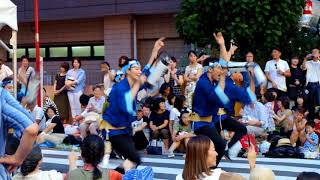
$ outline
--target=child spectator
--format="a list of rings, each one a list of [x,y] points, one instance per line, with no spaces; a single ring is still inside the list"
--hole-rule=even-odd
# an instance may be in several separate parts
[[[293,126],[293,130],[290,139],[292,145],[296,144],[299,138],[303,143],[302,139],[304,135],[305,127],[307,121],[304,116],[305,110],[301,108],[300,108],[296,110],[294,114]]]
[[[172,135],[173,142],[169,150],[169,152],[168,157],[171,158],[175,156],[174,154],[174,150],[179,147],[180,143],[184,143],[186,147],[189,140],[194,134],[192,130],[191,124],[188,118],[189,116],[189,112],[185,112],[187,111],[181,113],[181,116],[179,121],[179,125],[174,128]]]
[[[37,142],[39,144],[43,143],[47,141],[54,144],[55,145],[61,144],[64,138],[65,138],[65,134],[64,127],[60,119],[55,113],[55,109],[52,107],[48,107],[46,113],[49,119],[48,120],[46,123],[46,127],[43,131],[38,137]]]
[[[135,145],[135,146],[137,150],[141,150],[146,148],[148,144],[148,140],[146,134],[149,133],[145,131],[145,129],[147,126],[147,122],[145,122],[143,118],[143,114],[142,110],[138,110],[137,113],[137,120],[133,122],[132,123],[133,134],[133,138]]]
[[[275,129],[274,115],[274,108],[273,108],[274,106],[275,96],[272,94],[273,93],[268,91],[265,95],[265,98],[267,102],[265,105],[267,113],[268,113],[268,122],[267,120],[269,128],[268,131],[274,131]]]
[[[312,121],[310,121],[305,124],[306,129],[306,139],[303,146],[302,151],[305,155],[306,158],[306,154],[314,152],[316,152],[317,154],[318,150],[319,138],[317,134],[315,132],[315,123]]]
[[[165,99],[161,98],[156,98],[154,101],[154,103],[150,117],[150,127],[152,131],[152,139],[158,140],[159,138],[163,140],[164,148],[164,152],[167,152],[169,147],[169,139],[170,135],[169,128],[168,123],[169,125],[169,117],[170,113],[165,108]]]

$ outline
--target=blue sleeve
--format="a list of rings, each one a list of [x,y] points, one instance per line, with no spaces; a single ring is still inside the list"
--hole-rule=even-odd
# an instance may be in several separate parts
[[[3,90],[1,95],[3,99],[2,103],[1,106],[2,104],[1,110],[2,108],[2,116],[7,128],[13,128],[18,131],[22,131],[29,126],[34,123],[29,113],[24,109],[22,107],[8,92]]]
[[[86,78],[85,72],[86,71],[82,70],[78,72],[80,73],[77,75],[77,78],[76,83],[79,84],[82,82],[84,82]]]
[[[250,87],[245,87],[243,88],[236,85],[232,83],[227,83],[226,86],[225,90],[227,95],[233,102],[238,101],[246,105],[251,103],[255,101],[256,101],[256,97],[254,93],[251,91]]]
[[[229,98],[226,95],[222,89],[219,85],[215,86],[211,85],[206,85],[205,82],[201,81],[199,81],[197,85],[197,86],[199,85],[202,90],[199,92],[205,92],[205,94],[208,100],[214,103],[218,103],[220,105],[224,105],[228,103],[229,102]]]
[[[71,73],[71,69],[67,71],[66,76],[66,80],[70,77],[72,76]]]

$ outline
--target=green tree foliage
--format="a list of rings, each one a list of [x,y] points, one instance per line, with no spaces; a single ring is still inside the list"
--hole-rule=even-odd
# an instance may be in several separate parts
[[[235,40],[239,47],[239,54],[243,55],[246,51],[254,51],[257,56],[263,61],[268,60],[272,47],[280,47],[284,50],[287,46],[290,51],[299,51],[298,46],[302,48],[303,44],[298,45],[296,40],[299,35],[298,26],[299,19],[302,13],[302,10],[305,4],[304,0],[182,0],[181,4],[181,8],[176,17],[177,30],[180,36],[184,39],[186,43],[194,43],[201,47],[209,44],[213,44],[214,39],[211,33],[219,31],[223,32],[227,42],[231,39]],[[299,54],[294,52],[283,52],[284,55]]]

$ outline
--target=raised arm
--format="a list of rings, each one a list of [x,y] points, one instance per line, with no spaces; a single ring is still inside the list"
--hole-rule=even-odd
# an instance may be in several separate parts
[[[224,59],[226,61],[230,61],[230,58],[228,58],[229,56],[225,46],[225,41],[223,36],[221,32],[217,32],[219,33],[213,33],[213,35],[215,39],[219,46],[220,52],[220,58]]]

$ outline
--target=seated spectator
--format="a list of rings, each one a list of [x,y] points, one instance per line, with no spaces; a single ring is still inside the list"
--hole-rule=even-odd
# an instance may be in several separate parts
[[[47,110],[47,115],[49,118],[46,123],[46,127],[43,131],[38,137],[37,142],[39,144],[43,143],[47,141],[54,144],[55,145],[61,144],[64,138],[65,138],[65,134],[64,127],[60,119],[55,113],[56,112],[54,108],[52,107],[48,107]]]
[[[142,110],[138,110],[137,113],[137,120],[133,122],[132,121],[133,138],[135,145],[135,146],[137,150],[141,150],[146,148],[148,144],[148,140],[146,134],[149,132],[145,131],[145,129],[147,127],[147,123],[144,119]]]
[[[13,83],[13,79],[10,77],[6,77],[8,78],[4,78],[2,82],[2,85],[3,89],[4,89],[10,93],[12,96],[14,91]]]
[[[152,131],[152,139],[159,140],[157,139],[161,139],[163,140],[164,148],[164,152],[167,153],[169,146],[169,139],[170,135],[169,128],[168,123],[169,125],[169,117],[170,113],[165,108],[165,99],[160,97],[155,99],[153,104],[152,111],[150,115],[150,127]]]
[[[59,116],[59,114],[58,109],[54,101],[49,98],[49,96],[48,96],[45,88],[44,87],[42,92],[43,94],[43,110],[46,114],[48,108],[50,107],[54,107],[53,108],[55,111],[56,116],[60,117]],[[47,115],[46,118],[47,119],[48,119]]]
[[[39,125],[39,133],[43,131],[46,127],[46,120],[44,112],[41,107],[38,106],[36,101],[32,101],[34,102],[27,102],[27,107],[29,110],[32,116],[34,121]]]
[[[150,135],[151,131],[149,124],[150,124],[150,118],[149,120],[150,114],[151,114],[149,105],[145,103],[142,107],[143,119],[145,123],[146,121],[147,125],[144,129],[145,134],[149,142],[150,139]]]
[[[174,150],[179,147],[180,143],[184,143],[185,147],[187,147],[187,144],[190,138],[194,136],[193,130],[192,129],[191,124],[188,118],[189,118],[189,112],[185,112],[187,111],[181,113],[181,117],[179,121],[179,125],[174,128],[172,135],[173,142],[169,150],[169,152],[168,157],[171,158],[175,156],[174,154]]]
[[[1,58],[0,59],[0,81],[4,81],[4,79],[9,77],[13,76],[13,72],[12,71],[9,67],[4,64],[5,62],[5,60]]]
[[[104,142],[99,136],[95,135],[90,135],[85,138],[84,138],[83,142],[81,146],[81,156],[84,162],[84,166],[81,168],[77,168],[76,162],[78,157],[77,157],[75,153],[71,153],[69,156],[69,172],[67,176],[69,180],[88,180],[95,179],[93,180],[111,179],[118,180],[122,179],[122,175],[117,172],[113,170],[103,169],[99,169],[98,166],[102,161],[105,153],[105,146]]]
[[[305,124],[306,134],[304,144],[302,148],[302,152],[305,154],[308,154],[310,152],[314,152],[318,153],[319,138],[317,134],[315,132],[315,123],[312,121],[310,121]]]
[[[223,171],[219,168],[211,169],[211,167],[216,167],[216,158],[218,154],[215,150],[215,147],[213,143],[207,136],[200,135],[191,138],[188,143],[187,146],[186,156],[184,168],[182,174],[177,175],[176,180],[196,180],[200,179],[204,180],[217,179],[232,179],[238,177],[237,179],[246,179],[236,174],[228,173]]]
[[[292,145],[296,144],[298,140],[299,138],[301,142],[302,141],[304,134],[305,130],[305,126],[307,122],[304,115],[305,111],[306,110],[299,108],[301,109],[297,109],[294,114],[293,125],[293,130],[290,139]]]
[[[60,173],[55,170],[46,171],[42,171],[40,168],[42,163],[43,156],[41,150],[39,146],[34,146],[31,152],[26,158],[23,162],[20,168],[20,173],[16,174],[13,178],[13,180],[43,180],[47,179],[54,180],[63,180],[65,176],[61,173]]]
[[[161,97],[165,99],[165,102],[166,110],[170,111],[172,108],[173,107],[169,104],[173,104],[169,102],[169,97],[172,98],[173,93],[173,89],[170,85],[169,83],[163,83],[160,88],[159,91],[159,92],[161,96]]]
[[[99,121],[101,118],[103,105],[105,101],[105,96],[104,98],[102,90],[100,86],[95,86],[93,89],[93,91],[94,97],[91,97],[89,100],[88,104],[83,112],[82,112],[80,117],[84,118],[84,120],[80,125],[80,129],[82,138],[83,138],[87,136],[87,132],[89,129],[91,135],[92,134],[98,134],[97,131],[99,123]]]
[[[169,129],[172,136],[173,134],[173,129],[175,125],[176,127],[179,123],[180,118],[181,114],[183,108],[185,103],[186,103],[186,98],[182,95],[175,97],[175,101],[172,109],[170,112],[169,120],[170,118],[169,125]]]
[[[315,121],[314,119],[315,125],[315,131],[319,138],[320,136],[320,111],[319,111],[316,116]]]
[[[265,95],[266,96],[264,96],[267,102],[265,105],[266,111],[268,115],[268,118],[267,123],[269,127],[268,131],[272,131],[271,132],[275,130],[274,113],[275,115],[274,110],[274,106],[275,96],[272,94],[273,93],[268,91]]]
[[[306,109],[305,104],[304,98],[302,96],[298,96],[295,102],[295,104],[292,108],[293,112],[294,111],[299,108],[301,108]],[[305,117],[307,117],[309,113],[307,110],[305,113]]]
[[[292,116],[292,112],[289,108],[290,103],[290,99],[288,97],[284,96],[280,98],[280,101],[278,101],[278,105],[280,108],[280,109],[275,116],[275,122],[276,126],[280,128],[280,134],[283,135],[288,136],[289,133],[290,135],[293,125]]]
[[[319,174],[315,172],[303,172],[299,174],[296,180],[320,180],[320,174]]]
[[[258,102],[254,102],[248,105],[245,105],[243,112],[242,123],[244,123],[246,125],[247,131],[249,134],[254,134],[256,137],[262,135],[266,130],[267,132],[269,128],[268,123],[268,115],[267,111],[265,107],[262,103]]]

